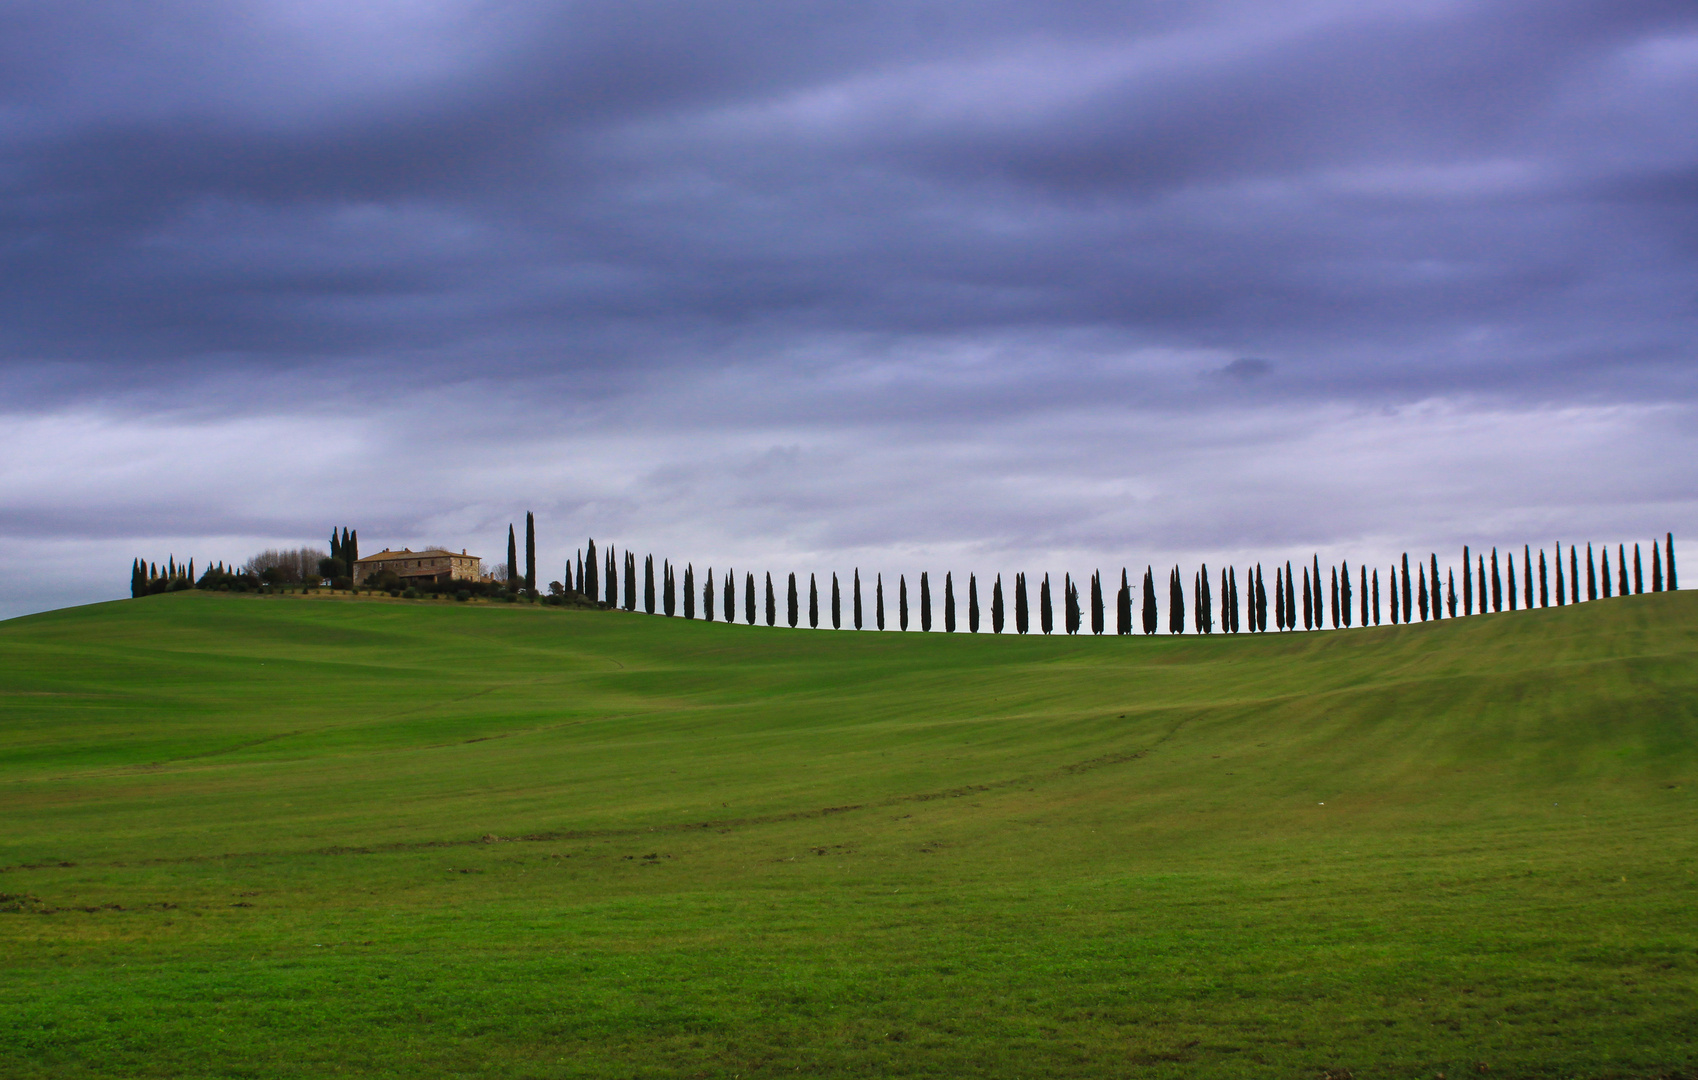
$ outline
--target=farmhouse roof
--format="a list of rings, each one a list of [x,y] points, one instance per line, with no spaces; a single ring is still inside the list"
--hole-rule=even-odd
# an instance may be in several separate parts
[[[406,558],[452,557],[457,558],[479,558],[469,555],[464,551],[456,553],[440,549],[432,549],[416,552],[404,548],[398,551],[386,550],[356,560],[356,565],[369,563],[389,561]]]

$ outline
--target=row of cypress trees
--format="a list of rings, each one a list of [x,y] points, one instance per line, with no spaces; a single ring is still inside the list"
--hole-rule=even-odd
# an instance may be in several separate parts
[[[131,598],[193,588],[195,580],[194,563],[192,557],[186,565],[176,563],[173,554],[164,566],[138,559],[132,559]]]
[[[1413,563],[1406,554],[1388,567],[1387,588],[1383,593],[1379,570],[1343,563],[1323,569],[1316,556],[1307,566],[1276,565],[1271,606],[1263,566],[1244,570],[1242,599],[1237,567],[1223,568],[1216,579],[1205,564],[1194,573],[1188,594],[1178,565],[1167,574],[1166,630],[1170,633],[1267,632],[1270,612],[1276,630],[1316,629],[1348,627],[1359,617],[1361,625],[1404,622],[1459,616],[1458,571],[1448,567],[1442,580],[1436,553]],[[1478,575],[1471,570],[1472,551],[1463,548],[1459,613],[1485,612],[1526,607],[1580,603],[1583,568],[1588,601],[1613,595],[1608,547],[1597,561],[1589,543],[1583,565],[1577,547],[1568,546],[1566,570],[1560,543],[1549,558],[1524,546],[1518,595],[1515,558],[1478,554]],[[664,559],[657,570],[653,555],[644,556],[640,577],[634,552],[598,551],[594,539],[566,565],[564,586],[609,606],[634,611],[639,610],[673,616],[697,618],[698,583],[692,564],[682,570]],[[1063,632],[1082,633],[1088,613],[1091,634],[1107,632],[1105,591],[1100,571],[1090,576],[1088,609],[1077,580],[1065,573],[1060,587]],[[738,580],[732,570],[721,581],[710,567],[700,582],[701,618],[734,622],[738,616]],[[748,624],[778,625],[780,597],[769,572],[758,589],[755,573],[743,574],[741,614]],[[824,617],[834,630],[844,627],[844,588],[833,571],[823,612],[819,579],[809,573],[806,584],[806,626],[819,628]],[[1678,588],[1672,532],[1663,545],[1651,544],[1650,592]],[[1635,544],[1630,581],[1625,545],[1618,546],[1613,590],[1622,594],[1647,592],[1641,547]],[[1030,632],[1033,604],[1026,574],[1015,573],[1012,583],[1013,628],[1018,635]],[[1151,567],[1142,578],[1141,629],[1148,635],[1161,630],[1161,606]],[[1115,598],[1115,633],[1134,633],[1133,587],[1124,568]],[[1037,585],[1036,615],[1042,634],[1055,632],[1055,606],[1049,574]],[[794,628],[803,622],[802,585],[792,572],[784,586],[784,622]],[[932,575],[923,571],[918,578],[918,618],[921,631],[934,629]],[[989,587],[990,632],[1003,633],[1007,616],[1002,575]],[[942,621],[945,633],[957,630],[957,595],[951,571],[943,576]],[[977,633],[981,627],[980,589],[975,574],[968,574],[966,588],[967,631]],[[899,575],[895,591],[895,625],[904,632],[910,628],[910,594],[906,575]],[[857,568],[849,585],[850,626],[865,629],[862,582]],[[879,573],[873,584],[872,626],[886,630],[886,588]],[[528,549],[534,550],[528,522]]]

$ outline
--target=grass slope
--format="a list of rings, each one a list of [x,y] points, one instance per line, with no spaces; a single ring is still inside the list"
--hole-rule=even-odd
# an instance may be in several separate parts
[[[183,593],[56,612],[0,623],[0,1075],[11,1077],[557,1077],[829,1075],[1255,1077],[1638,1077],[1688,1075],[1698,1063],[1698,829],[1698,594],[1665,594],[1415,626],[1284,636],[1130,639],[795,632],[597,612]]]

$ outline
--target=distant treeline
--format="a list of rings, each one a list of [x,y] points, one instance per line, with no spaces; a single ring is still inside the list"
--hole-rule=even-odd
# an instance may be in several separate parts
[[[1442,566],[1436,553],[1413,561],[1407,553],[1388,566],[1383,588],[1378,567],[1318,563],[1275,565],[1271,584],[1261,564],[1247,569],[1198,567],[1187,584],[1180,566],[1167,572],[1165,590],[1159,589],[1150,566],[1136,588],[1123,568],[1113,596],[1115,634],[1142,632],[1151,635],[1164,628],[1171,634],[1261,632],[1276,630],[1339,628],[1436,619],[1572,603],[1678,588],[1673,540],[1670,532],[1662,543],[1650,543],[1649,576],[1640,544],[1630,553],[1619,543],[1613,569],[1609,549],[1556,544],[1549,553],[1524,545],[1519,568],[1514,553],[1462,551],[1460,564]],[[781,600],[771,573],[744,572],[740,587],[736,571],[696,571],[645,555],[639,567],[635,552],[598,549],[593,539],[567,563],[560,587],[614,609],[734,622],[778,626]],[[1057,630],[1055,589],[1047,572],[1033,589],[1025,573],[1015,573],[1006,597],[1002,574],[988,586],[989,631],[1004,633],[1011,607],[1014,633],[1030,633],[1035,605],[1038,630],[1047,635]],[[819,577],[808,573],[805,591],[793,571],[782,588],[783,621],[789,626],[844,628],[845,586],[833,571],[823,604]],[[1098,571],[1085,582],[1064,573],[1059,584],[1060,630],[1070,634],[1108,632],[1108,592]],[[934,629],[934,607],[940,608],[943,631],[956,632],[959,596],[952,571],[942,574],[941,599],[934,604],[934,580],[928,571],[918,575],[918,623],[922,632]],[[527,518],[526,573],[520,576],[514,534],[510,528],[508,573],[515,586],[534,588],[534,524]],[[981,596],[976,574],[967,573],[964,594],[966,631],[981,632]],[[862,579],[857,567],[847,582],[850,627],[866,629]],[[910,629],[910,588],[905,575],[899,575],[894,589],[895,627]],[[881,574],[874,574],[870,625],[886,630],[887,597]]]

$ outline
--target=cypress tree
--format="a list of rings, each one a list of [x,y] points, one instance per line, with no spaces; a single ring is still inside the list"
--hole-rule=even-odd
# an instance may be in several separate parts
[[[1265,581],[1261,565],[1257,563],[1255,587],[1255,628],[1258,633],[1266,633],[1268,607],[1265,586]]]
[[[882,632],[885,628],[885,611],[884,596],[882,588],[882,573],[878,573],[876,580],[876,605],[875,612],[877,629]]]
[[[1571,543],[1570,547],[1569,570],[1569,597],[1572,604],[1580,603],[1579,594],[1579,573],[1577,551],[1576,547]]]
[[[1359,567],[1360,581],[1360,625],[1365,628],[1369,625],[1369,602],[1368,571],[1365,565]]]
[[[929,585],[929,573],[922,571],[920,579],[920,611],[922,632],[930,633],[932,626],[932,614],[931,595]]]
[[[576,583],[577,579],[573,576],[574,562],[572,557],[568,557],[565,568],[563,583],[564,591],[569,592],[576,591]],[[581,550],[578,556],[581,563]]]
[[[757,624],[758,619],[757,610],[757,594],[756,585],[752,572],[746,572],[745,585],[744,605],[745,623],[752,626]],[[732,621],[730,617],[730,608],[728,607],[728,621]]]
[[[644,567],[644,582],[643,601],[644,611],[652,616],[656,610],[657,593],[653,560],[652,554],[645,556]]]
[[[687,619],[695,619],[695,590],[693,568],[693,564],[687,564],[683,581],[683,616]],[[710,609],[706,617],[709,622],[712,618]],[[711,583],[712,577],[710,569],[707,580]],[[711,588],[707,595],[711,597]],[[711,606],[711,599],[706,602]]]
[[[723,605],[723,620],[729,623],[735,623],[736,601],[734,570],[728,570],[724,583],[722,595]],[[748,621],[753,622],[752,618]]]
[[[1543,608],[1549,606],[1549,597],[1547,575],[1547,564],[1544,552],[1542,548],[1538,568],[1538,592],[1539,606]]]
[[[1534,582],[1530,552],[1530,546],[1524,544],[1524,573],[1523,577],[1524,587],[1524,607],[1529,610],[1533,609],[1534,595]]]
[[[999,572],[994,579],[991,602],[991,613],[992,633],[997,634],[1003,633],[1005,622],[1005,613],[1003,589]]]
[[[528,594],[534,597],[536,593],[536,548],[534,518],[532,512],[527,512],[526,556],[525,571],[525,587]]]
[[[1026,581],[1024,572],[1016,573],[1015,584],[1015,623],[1017,634],[1022,635],[1028,633],[1030,625],[1028,599]]]
[[[510,523],[507,551],[507,566],[506,570],[508,587],[509,591],[516,591],[520,581],[518,568],[516,536],[514,526]]]
[[[831,608],[832,629],[837,630],[842,629],[842,611],[840,587],[838,576],[834,570],[832,577]]]
[[[1491,554],[1491,587],[1492,607],[1493,613],[1502,612],[1502,589],[1497,550],[1493,546]]]
[[[1629,580],[1627,574],[1627,561],[1623,544],[1618,546],[1618,561],[1617,565],[1618,577],[1617,595],[1624,597],[1630,594]]]
[[[618,562],[615,550],[610,547],[604,558],[605,580],[603,584],[605,591],[605,601],[610,608],[618,608]]]
[[[956,629],[955,603],[952,584],[952,572],[946,571],[946,576],[944,596],[944,627],[946,633],[953,633]]]
[[[1606,599],[1612,597],[1612,579],[1606,544],[1601,548],[1601,571],[1602,597]]]
[[[1286,628],[1286,615],[1284,581],[1281,568],[1276,565],[1275,612],[1276,628],[1283,632]]]
[[[1431,591],[1432,616],[1434,620],[1440,619],[1440,593],[1439,589],[1440,579],[1436,553],[1430,553],[1429,559]]]
[[[1565,606],[1567,602],[1567,591],[1560,542],[1555,542],[1553,559],[1556,588],[1555,595],[1557,606]]]
[[[766,624],[769,628],[777,625],[777,603],[770,572],[765,572],[765,610]]]
[[[1238,585],[1235,566],[1228,569],[1228,592],[1230,607],[1229,612],[1230,632],[1236,634],[1240,632],[1240,603]]]
[[[349,574],[352,575],[359,558],[359,547],[357,529],[349,531],[345,552],[347,556]]]
[[[898,604],[899,626],[900,631],[907,631],[909,623],[909,615],[908,594],[904,575],[899,575],[899,600]]]
[[[637,577],[635,555],[628,549],[625,555],[625,607],[627,611],[635,611],[637,607]]]
[[[1517,609],[1516,569],[1514,563],[1512,551],[1506,559],[1507,581],[1507,593],[1510,611],[1514,613]]]
[[[673,617],[677,612],[676,595],[675,569],[670,566],[669,560],[664,560],[663,566],[662,584],[663,588],[662,607],[664,614],[668,617]]]
[[[1070,573],[1064,573],[1064,626],[1066,634],[1073,635],[1078,634],[1082,624],[1082,615],[1078,598],[1077,588],[1071,580]]]
[[[1141,607],[1142,624],[1145,635],[1154,635],[1159,628],[1158,624],[1159,618],[1158,603],[1153,581],[1153,567],[1148,566],[1143,581],[1143,601]]]
[[[1418,602],[1421,621],[1428,621],[1430,608],[1426,572],[1426,567],[1423,565],[1418,567]]]
[[[1484,556],[1476,554],[1477,574],[1477,589],[1479,601],[1479,613],[1484,614],[1488,612],[1488,596],[1487,581]]]
[[[1401,592],[1403,617],[1402,621],[1406,624],[1412,621],[1413,612],[1412,601],[1412,584],[1409,572],[1409,559],[1406,552],[1402,556],[1402,571]]]
[[[1473,615],[1472,561],[1469,547],[1465,545],[1462,560],[1463,572],[1463,611],[1465,615]]]
[[[796,628],[799,621],[799,599],[797,589],[795,573],[790,571],[787,581],[786,614],[789,628]]]
[[[1652,543],[1652,592],[1663,592],[1663,582],[1662,563],[1659,545]],[[192,560],[190,577],[193,578]]]
[[[703,614],[703,621],[714,622],[716,618],[716,611],[715,596],[717,581],[714,571],[709,566],[704,576],[704,582],[702,598]]]
[[[1312,572],[1314,615],[1314,625],[1317,630],[1323,628],[1324,622],[1324,611],[1323,594],[1321,586],[1323,581],[1318,562],[1318,555],[1313,555],[1311,568]]]
[[[819,598],[817,586],[817,578],[814,573],[810,573],[809,606],[809,624],[811,629],[817,629],[819,621]]]
[[[1132,632],[1131,591],[1127,569],[1123,566],[1122,582],[1117,595],[1117,635],[1128,635]]]
[[[1285,566],[1286,609],[1288,628],[1294,630],[1296,614],[1295,595],[1295,580],[1292,573],[1292,568],[1288,560]]]
[[[853,628],[858,631],[863,629],[863,615],[862,592],[858,571],[858,566],[854,570],[852,587],[853,591]]]
[[[1309,630],[1313,628],[1313,606],[1311,596],[1311,586],[1309,568],[1305,567],[1303,574],[1303,588],[1302,593],[1304,629]]]
[[[1373,624],[1377,626],[1381,625],[1381,596],[1377,573],[1377,569],[1373,571],[1372,588],[1372,608]]]
[[[1182,585],[1181,573],[1177,564],[1170,573],[1169,586],[1169,634],[1183,634],[1185,627],[1185,617],[1186,613]]]
[[[979,632],[980,624],[980,605],[976,585],[976,573],[970,571],[969,580],[968,607],[968,618],[969,632],[975,634]]]
[[[1672,539],[1672,530],[1666,534],[1667,587],[1671,591],[1678,591],[1675,557]]]
[[[1093,571],[1091,582],[1091,623],[1093,635],[1102,635],[1105,630],[1105,604],[1099,571]]]
[[[1048,635],[1053,632],[1054,625],[1052,599],[1049,577],[1046,571],[1040,589],[1040,624],[1043,634]]]
[[[1453,572],[1447,569],[1447,595],[1448,617],[1453,619],[1456,617],[1457,599]]]
[[[596,545],[591,537],[588,542],[584,561],[581,565],[580,576],[580,590],[593,601],[599,599],[599,587]]]
[[[1197,584],[1193,592],[1195,619],[1199,624],[1198,628],[1201,633],[1211,634],[1214,628],[1214,612],[1211,580],[1206,564],[1202,564],[1197,577]]]
[[[1332,614],[1332,628],[1336,630],[1339,626],[1339,615],[1340,601],[1338,568],[1335,566],[1331,568],[1331,581],[1330,606]]]
[[[1633,582],[1635,594],[1643,594],[1644,588],[1640,545],[1636,542],[1633,563]]]
[[[1340,610],[1343,626],[1349,628],[1352,624],[1353,607],[1352,584],[1347,561],[1341,564],[1339,596],[1340,602]]]

